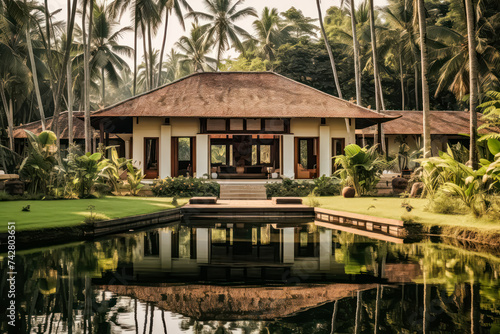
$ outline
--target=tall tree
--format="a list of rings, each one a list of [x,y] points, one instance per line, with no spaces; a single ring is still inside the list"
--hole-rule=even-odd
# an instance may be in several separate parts
[[[355,10],[354,0],[349,0],[349,8],[352,33],[352,41],[354,57],[355,80],[356,94],[356,103],[361,106],[361,68],[359,48],[359,41],[358,41],[356,25],[357,25],[356,19]],[[344,0],[341,1],[341,7],[344,3]]]
[[[470,122],[470,147],[469,152],[470,154],[469,159],[474,169],[477,169],[478,165],[477,142],[477,115],[476,111],[478,103],[478,63],[476,53],[476,31],[475,16],[473,4],[473,0],[465,0],[465,4],[467,23],[467,35],[469,59],[469,100]]]
[[[260,18],[256,19],[252,24],[255,31],[258,45],[258,54],[272,61],[275,59],[275,54],[277,49],[288,37],[292,26],[285,23],[280,17],[277,9],[275,8],[264,7]]]
[[[430,157],[432,154],[431,148],[430,115],[429,88],[427,78],[428,64],[427,45],[426,16],[424,0],[417,0],[418,4],[418,15],[420,38],[421,62],[422,101],[423,121],[423,143],[424,141],[423,150],[424,158]]]
[[[33,49],[31,37],[31,32],[30,23],[31,21],[30,8],[28,5],[26,0],[24,0],[25,7],[26,13],[26,38],[32,74],[35,92],[37,100],[38,108],[41,122],[42,130],[45,130],[46,126],[44,109],[39,86],[37,70]]]
[[[206,24],[207,28],[205,35],[206,40],[214,39],[217,44],[217,69],[219,71],[221,55],[229,48],[231,43],[234,48],[244,53],[245,49],[239,37],[251,38],[250,34],[242,28],[234,24],[239,20],[248,16],[258,16],[254,8],[248,7],[241,9],[237,8],[243,3],[243,0],[202,0],[208,12],[202,12],[194,11],[185,15],[188,17],[201,18],[210,22]]]
[[[320,4],[320,0],[316,0],[316,3],[317,7],[320,26],[322,36],[323,36],[324,41],[329,57],[331,65],[335,83],[336,88],[339,98],[343,98],[341,90],[336,66],[334,57],[325,30],[323,21],[321,8]]]
[[[169,16],[173,10],[182,27],[184,31],[185,29],[184,19],[183,15],[181,5],[189,12],[192,12],[192,9],[186,0],[160,0],[158,4],[159,6],[159,15],[161,16],[164,11],[165,17],[163,38],[162,43],[158,65],[158,74],[156,84],[155,86],[158,87],[162,82],[161,74],[164,54],[166,44],[168,24],[169,24]]]
[[[90,61],[89,48],[91,33],[91,23],[89,23],[89,39],[87,39],[86,28],[86,18],[87,8],[89,5],[89,0],[83,0],[82,25],[82,41],[84,56],[84,61],[83,65],[84,69],[83,96],[84,118],[85,146],[85,151],[89,153],[92,149],[92,129],[90,121],[90,68],[89,63]],[[91,6],[90,9],[90,17],[92,17],[93,10]],[[90,0],[90,4],[94,1]]]
[[[182,65],[189,67],[191,72],[204,72],[206,69],[213,70],[217,64],[218,61],[208,56],[211,51],[214,44],[214,40],[205,40],[204,36],[207,28],[206,26],[199,26],[193,23],[189,36],[182,36],[176,44],[176,46],[183,54],[178,55],[179,61]]]

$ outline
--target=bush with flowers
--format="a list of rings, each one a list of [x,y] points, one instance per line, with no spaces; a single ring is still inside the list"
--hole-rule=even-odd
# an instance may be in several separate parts
[[[162,179],[155,180],[152,189],[153,194],[158,197],[174,197],[172,196],[181,197],[206,196],[219,196],[220,190],[220,185],[216,182],[198,178],[186,177],[181,176],[173,178],[169,177]]]

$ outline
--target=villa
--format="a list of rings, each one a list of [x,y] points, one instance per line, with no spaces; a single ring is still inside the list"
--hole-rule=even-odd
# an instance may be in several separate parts
[[[220,178],[266,178],[272,175],[300,179],[308,179],[332,172],[332,156],[343,153],[344,145],[355,142],[355,130],[375,126],[399,117],[376,112],[330,95],[272,72],[219,72],[215,73],[196,73],[159,88],[98,111],[92,114],[92,124],[100,133],[101,143],[110,134],[115,134],[125,141],[125,157],[133,159],[144,172],[147,178],[161,178],[188,175],[200,177],[210,176]]]

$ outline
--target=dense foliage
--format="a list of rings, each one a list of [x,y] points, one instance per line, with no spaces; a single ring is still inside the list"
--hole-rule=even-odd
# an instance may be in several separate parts
[[[177,197],[207,196],[219,196],[220,192],[220,185],[216,182],[198,178],[179,176],[181,177],[168,178],[156,180],[153,185],[152,189],[154,196]]]
[[[389,167],[389,163],[378,153],[376,145],[369,148],[362,148],[355,144],[350,144],[344,148],[345,154],[341,155],[335,157],[335,166],[338,168],[335,174],[341,177],[343,186],[350,186],[354,188],[356,192],[356,196],[360,196],[372,192],[379,181],[383,170]]]
[[[282,182],[275,182],[265,183],[267,198],[276,197],[304,197],[309,195],[312,193],[317,196],[332,196],[340,194],[340,182],[337,178],[333,177],[321,176],[321,177],[314,179],[313,182],[295,180],[288,178],[284,178]]]
[[[461,162],[457,158],[454,151],[450,148],[445,152],[440,152],[438,157],[434,157],[418,160],[421,164],[422,179],[424,183],[427,194],[431,199],[444,202],[457,199],[464,205],[476,216],[480,216],[493,210],[497,210],[497,199],[495,198],[500,192],[500,141],[495,139],[489,139],[487,145],[491,159],[485,157],[480,160],[480,168],[476,170]]]

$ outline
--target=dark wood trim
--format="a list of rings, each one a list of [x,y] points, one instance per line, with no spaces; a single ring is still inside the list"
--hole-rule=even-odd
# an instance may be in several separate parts
[[[254,130],[247,130],[247,118],[234,117],[232,118],[224,118],[225,122],[225,130],[209,131],[207,127],[207,122],[208,118],[200,118],[200,134],[219,134],[223,133],[232,134],[290,134],[290,118],[257,118],[261,120],[261,130],[256,131]],[[276,119],[283,120],[284,127],[284,131],[267,131],[265,128],[265,119]],[[243,130],[230,130],[230,119],[243,119]]]

